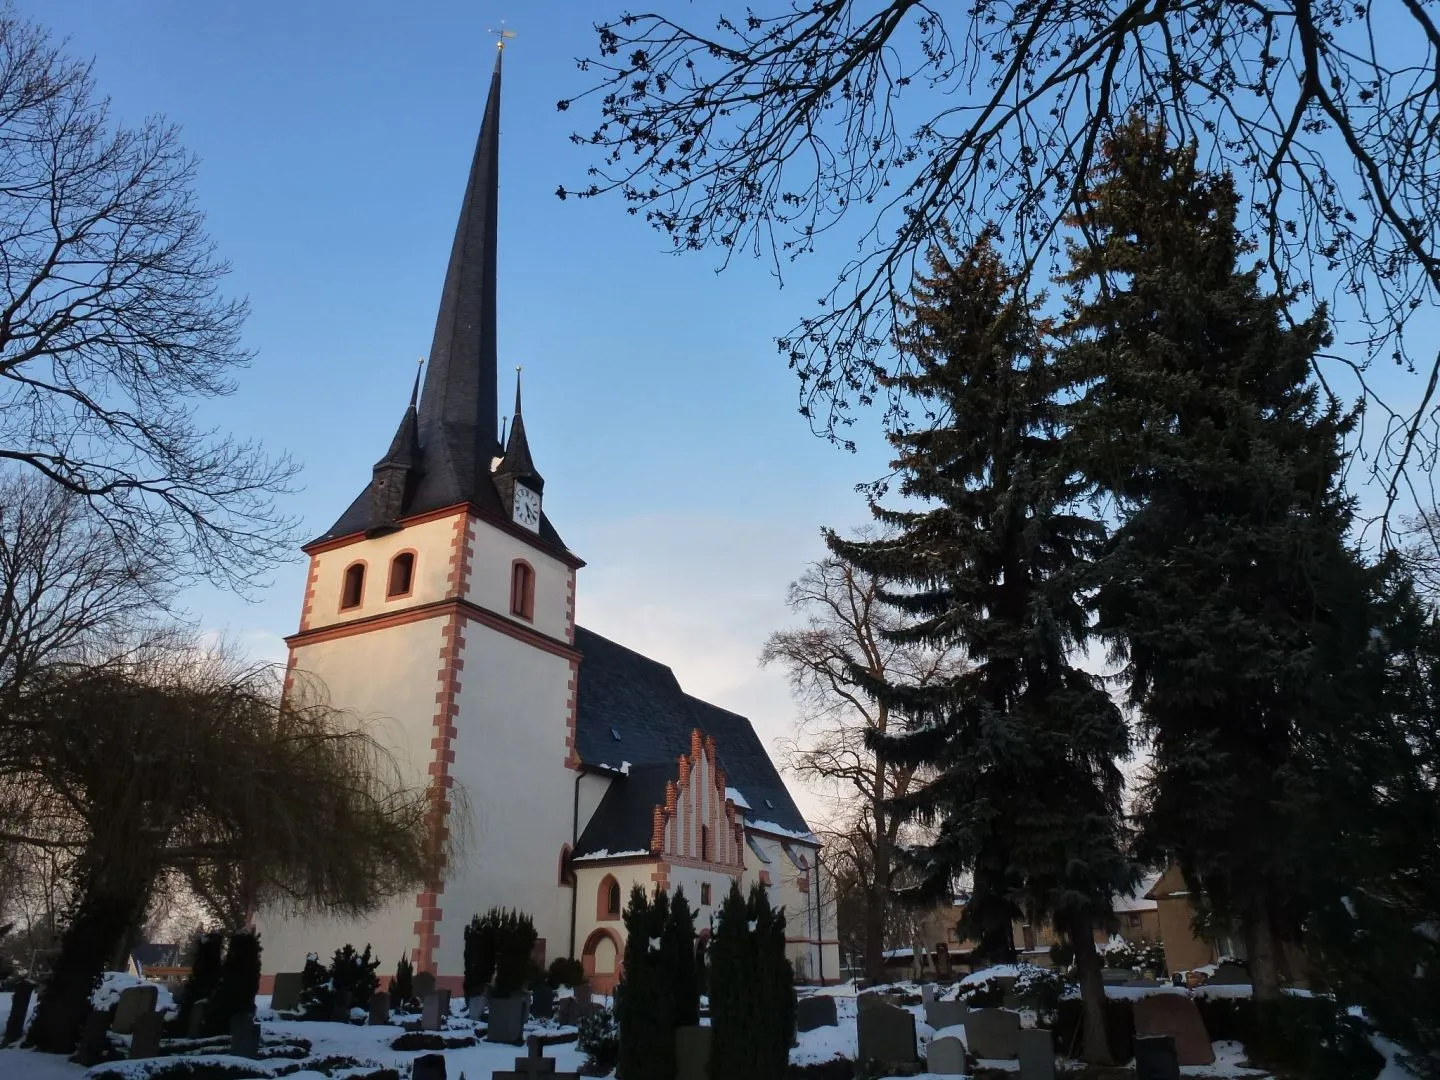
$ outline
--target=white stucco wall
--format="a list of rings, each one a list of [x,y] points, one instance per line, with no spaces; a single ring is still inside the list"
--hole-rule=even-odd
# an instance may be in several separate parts
[[[458,515],[408,526],[394,533],[320,552],[312,557],[310,580],[313,588],[307,625],[311,629],[401,610],[442,599],[448,594],[451,559]],[[404,550],[414,550],[417,554],[411,596],[388,600],[386,594],[391,559]],[[342,583],[346,568],[360,559],[366,563],[366,575],[361,606],[340,611]]]
[[[541,633],[558,640],[565,640],[567,635],[570,567],[519,538],[477,520],[473,525],[473,556],[467,599],[479,606],[506,617],[510,617],[511,579],[513,562],[518,559],[528,562],[536,572],[533,619],[528,624]]]

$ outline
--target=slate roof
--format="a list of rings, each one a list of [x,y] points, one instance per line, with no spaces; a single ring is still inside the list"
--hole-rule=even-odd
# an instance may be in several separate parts
[[[714,740],[727,785],[738,790],[750,807],[745,813],[747,823],[763,827],[764,822],[789,832],[808,834],[810,830],[747,718],[685,694],[669,667],[582,627],[576,627],[575,645],[582,655],[577,688],[577,751],[584,764],[618,770],[628,761],[628,775],[615,778],[577,845],[576,856],[604,849],[614,852],[648,848],[653,824],[653,807],[663,800],[665,782],[676,777],[676,758],[689,752],[691,731],[696,728]]]

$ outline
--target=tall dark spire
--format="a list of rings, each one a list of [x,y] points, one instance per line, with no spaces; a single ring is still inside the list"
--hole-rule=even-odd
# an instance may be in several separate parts
[[[421,370],[418,368],[409,403],[385,456],[373,466],[366,510],[365,530],[372,534],[393,530],[413,490],[421,454],[418,433],[417,404]]]
[[[523,482],[538,494],[543,488],[543,481],[534,465],[524,426],[522,413],[520,372],[517,367],[514,412],[502,460],[495,472],[498,484],[506,478]]]
[[[480,481],[488,482],[489,464],[499,450],[497,435],[497,372],[496,301],[500,98],[503,48],[497,50],[487,102],[448,263],[419,410],[419,436],[427,458],[427,471],[454,495],[454,501],[473,500]]]

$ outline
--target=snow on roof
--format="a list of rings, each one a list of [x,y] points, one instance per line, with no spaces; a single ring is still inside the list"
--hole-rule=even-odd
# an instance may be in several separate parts
[[[775,836],[786,838],[810,844],[819,844],[819,839],[811,831],[801,832],[792,829],[788,829],[776,823],[765,821],[746,821],[746,827]]]
[[[751,809],[750,805],[739,790],[733,787],[727,787],[725,790],[725,797],[732,802],[739,808],[747,810]]]
[[[612,852],[603,848],[596,851],[574,857],[573,862],[643,856],[648,856],[652,853],[643,849]]]
[[[1162,876],[1160,872],[1146,875],[1129,893],[1117,894],[1114,899],[1113,908],[1116,913],[1138,912],[1158,909],[1157,901],[1146,896]]]

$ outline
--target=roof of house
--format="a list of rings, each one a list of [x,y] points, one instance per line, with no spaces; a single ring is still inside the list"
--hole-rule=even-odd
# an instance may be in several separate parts
[[[1149,895],[1150,891],[1159,881],[1162,876],[1160,872],[1153,872],[1145,876],[1130,892],[1116,895],[1112,909],[1117,913],[1137,912],[1158,909],[1158,902]]]
[[[184,958],[184,950],[181,945],[172,943],[136,944],[131,950],[131,958],[140,968],[151,967],[173,967],[180,966]]]
[[[584,764],[611,770],[617,774],[576,848],[575,855],[648,849],[653,827],[653,808],[663,802],[665,783],[677,776],[676,759],[689,752],[691,732],[697,728],[715,741],[719,767],[724,771],[727,786],[739,793],[749,808],[743,810],[748,827],[807,839],[812,833],[748,719],[684,693],[670,667],[578,626],[574,643],[582,655],[577,690],[577,751]]]

